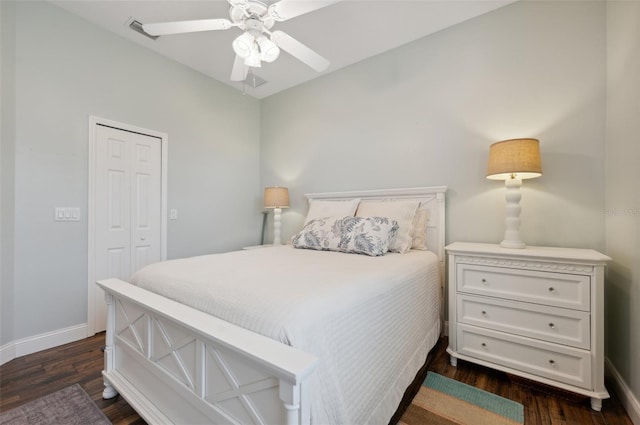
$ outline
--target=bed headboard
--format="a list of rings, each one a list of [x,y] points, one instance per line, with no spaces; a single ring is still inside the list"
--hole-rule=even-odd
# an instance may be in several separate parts
[[[428,249],[436,254],[440,261],[441,265],[444,265],[445,257],[445,194],[448,189],[444,186],[438,186],[436,187],[425,187],[394,189],[368,190],[362,191],[337,192],[327,193],[315,193],[305,194],[309,201],[316,200],[342,200],[355,199],[359,198],[363,201],[370,200],[419,200],[428,211],[428,219],[426,240]]]

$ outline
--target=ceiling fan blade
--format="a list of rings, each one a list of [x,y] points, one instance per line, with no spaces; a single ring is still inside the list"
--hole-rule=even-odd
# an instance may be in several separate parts
[[[318,72],[322,72],[328,68],[330,64],[329,61],[312,50],[308,47],[287,34],[279,30],[271,32],[271,39],[276,45],[313,69]]]
[[[316,10],[340,1],[341,0],[280,0],[280,1],[270,5],[268,8],[268,13],[275,21],[284,21],[303,14]]]
[[[222,30],[230,28],[236,25],[227,19],[205,19],[199,20],[180,21],[160,23],[143,24],[144,31],[151,35],[155,36],[205,31],[218,30]]]
[[[249,67],[245,65],[243,59],[236,55],[233,66],[231,74],[231,81],[245,81],[249,70]]]

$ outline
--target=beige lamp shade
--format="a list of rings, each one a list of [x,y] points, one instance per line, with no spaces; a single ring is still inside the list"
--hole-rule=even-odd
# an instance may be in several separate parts
[[[289,208],[289,198],[288,189],[285,187],[267,187],[264,191],[264,208]]]
[[[542,171],[539,144],[539,140],[527,138],[521,139],[513,139],[502,141],[495,143],[490,146],[489,160],[487,170],[487,178],[495,180],[505,180],[513,178],[522,179],[526,179],[538,177],[542,175]]]

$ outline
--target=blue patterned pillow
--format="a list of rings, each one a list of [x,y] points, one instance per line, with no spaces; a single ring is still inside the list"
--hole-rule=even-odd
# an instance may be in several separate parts
[[[326,217],[310,220],[297,235],[292,238],[292,245],[296,248],[301,248],[363,254],[374,256],[384,255],[388,250],[390,241],[394,238],[398,229],[398,223],[385,217]]]

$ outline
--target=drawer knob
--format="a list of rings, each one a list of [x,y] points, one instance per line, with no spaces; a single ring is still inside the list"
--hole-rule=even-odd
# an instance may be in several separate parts
[[[553,323],[549,323],[549,327],[552,329],[555,329],[555,324]]]
[[[487,315],[487,312],[483,310],[481,313],[484,317],[485,316]]]
[[[482,278],[481,281],[484,285],[485,284],[487,283],[487,280],[484,278]]]
[[[556,363],[552,358],[550,361],[549,359],[549,364],[553,366],[557,365],[556,364]]]
[[[549,287],[549,292],[554,292],[555,290],[555,288],[553,287]]]
[[[487,346],[487,344],[483,342],[482,344],[481,342],[481,346],[484,348],[488,347]]]

